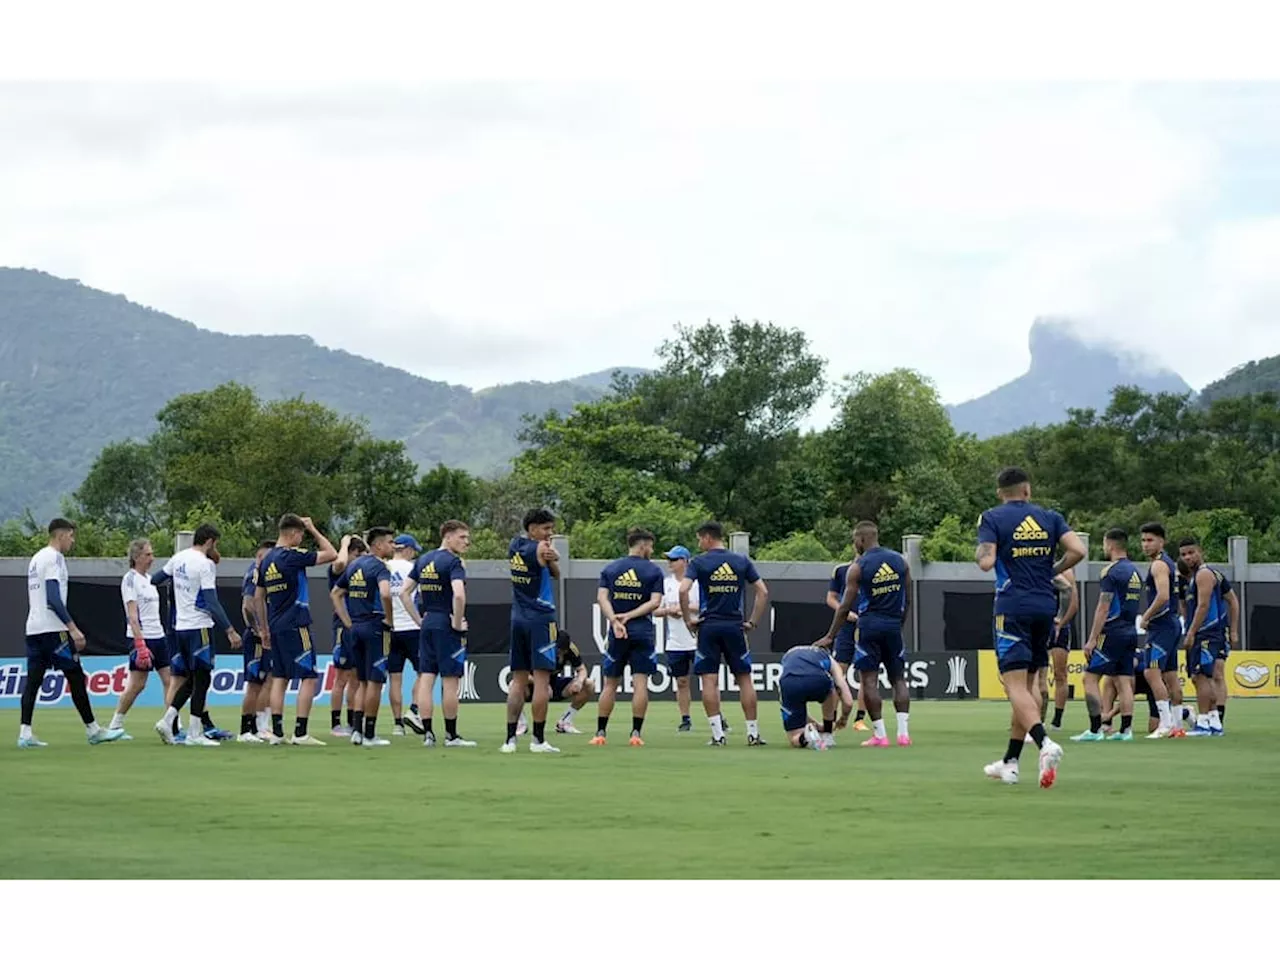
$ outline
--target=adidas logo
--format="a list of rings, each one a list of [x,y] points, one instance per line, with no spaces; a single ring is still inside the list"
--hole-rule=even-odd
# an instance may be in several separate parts
[[[1142,584],[1142,581],[1137,572],[1135,571],[1130,578],[1129,585],[1130,588],[1141,588]]]
[[[365,586],[365,579],[361,570],[355,570],[352,574],[349,580],[349,585],[360,586]]]
[[[885,561],[879,568],[873,578],[873,584],[877,584],[898,579],[898,575]]]
[[[439,577],[433,561],[428,563],[426,567],[420,572],[420,577],[430,579],[438,579]]]
[[[1038,540],[1049,540],[1049,535],[1038,523],[1034,518],[1029,515],[1014,529],[1013,537],[1015,541]]]
[[[626,587],[640,587],[641,583],[633,568],[630,568],[615,580],[615,585]]]
[[[282,577],[273,561],[268,567],[265,576],[267,580],[278,579],[282,579]]]
[[[514,553],[510,559],[510,566],[512,570],[524,572],[528,572],[528,569],[520,553]]]
[[[738,577],[729,564],[725,562],[713,572],[710,578],[711,581],[736,581]]]

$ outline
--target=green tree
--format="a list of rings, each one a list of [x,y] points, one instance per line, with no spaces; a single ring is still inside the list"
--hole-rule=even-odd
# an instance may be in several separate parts
[[[638,527],[650,530],[656,537],[655,549],[661,553],[680,543],[696,551],[696,528],[710,518],[708,512],[699,504],[677,504],[650,498],[644,501],[624,500],[611,512],[593,521],[580,521],[570,530],[570,551],[575,558],[612,559],[627,553],[626,537],[629,530]]]
[[[74,497],[76,506],[84,515],[109,525],[134,530],[159,528],[162,524],[163,500],[161,464],[154,445],[130,440],[108,445],[102,449]]]
[[[490,528],[472,528],[471,533],[471,545],[466,556],[467,560],[501,560],[506,559],[510,538],[501,536]]]
[[[836,558],[815,534],[809,531],[794,532],[783,539],[765,545],[758,550],[753,550],[756,559],[762,561],[797,562],[833,562]]]
[[[939,562],[965,562],[974,560],[976,544],[976,522],[965,523],[956,515],[948,515],[922,540],[921,547],[922,558],[926,563]]]
[[[465,471],[438,465],[419,479],[416,492],[417,507],[414,514],[414,523],[434,539],[443,523],[448,520],[455,519],[471,524],[475,523],[482,499],[482,483]]]
[[[386,525],[398,530],[406,529],[419,513],[419,484],[416,465],[409,458],[402,442],[366,438],[358,441],[351,450],[345,464],[345,471],[351,491],[357,528],[366,529],[375,525]]]

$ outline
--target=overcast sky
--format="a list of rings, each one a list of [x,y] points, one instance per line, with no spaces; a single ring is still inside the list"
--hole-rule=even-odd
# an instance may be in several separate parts
[[[967,399],[1019,374],[1027,366],[1026,333],[1036,315],[1071,315],[1082,331],[1143,349],[1199,387],[1241,362],[1280,350],[1280,86],[779,85],[669,86],[476,84],[281,93],[192,85],[0,85],[0,265],[35,267],[128,297],[211,329],[233,333],[295,333],[434,378],[479,387],[517,379],[559,379],[614,365],[648,365],[675,324],[736,316],[802,328],[829,359],[831,375],[911,365],[935,379],[948,403]]]

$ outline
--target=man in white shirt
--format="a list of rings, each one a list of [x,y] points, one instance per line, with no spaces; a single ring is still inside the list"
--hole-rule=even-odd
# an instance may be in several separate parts
[[[211,557],[215,555],[219,531],[210,524],[202,524],[195,530],[192,547],[171,557],[163,569],[151,578],[156,586],[172,579],[175,605],[175,649],[171,670],[186,677],[184,683],[172,692],[190,686],[190,716],[188,736],[184,742],[189,746],[216,747],[220,742],[206,736],[202,722],[215,659],[212,630],[215,625],[224,631],[234,649],[241,649],[241,640],[216,596],[216,565]],[[167,699],[166,713],[155,729],[165,743],[175,743],[171,725],[177,715],[172,696]]]
[[[159,592],[148,575],[154,560],[154,550],[149,539],[136,539],[129,546],[129,570],[122,579],[121,596],[125,611],[128,632],[133,642],[129,655],[129,681],[121,696],[110,729],[124,729],[124,718],[147,683],[151,672],[157,672],[161,676],[163,690],[168,690],[171,676],[169,650],[161,620]],[[121,739],[133,739],[126,733]]]
[[[388,694],[394,722],[392,736],[404,736],[406,722],[412,731],[421,736],[425,730],[419,718],[411,714],[406,717],[403,711],[403,675],[406,661],[414,666],[415,674],[419,674],[418,654],[420,629],[402,594],[412,575],[415,559],[421,551],[420,543],[411,534],[403,533],[394,538],[394,556],[386,563],[390,574],[393,619],[391,649],[388,659],[387,671],[389,675]]]
[[[57,517],[48,525],[49,541],[30,561],[28,572],[29,611],[26,626],[27,681],[21,697],[20,731],[17,744],[20,749],[43,747],[48,745],[35,737],[32,728],[34,706],[46,672],[50,670],[62,670],[75,706],[85,726],[89,744],[117,741],[125,735],[123,730],[103,730],[95,720],[87,691],[86,679],[79,661],[79,652],[85,646],[85,636],[73,621],[67,609],[68,572],[64,554],[74,546],[76,529],[74,523]]]
[[[666,622],[666,638],[665,647],[668,670],[675,684],[678,703],[682,717],[678,732],[688,732],[692,730],[690,710],[690,683],[697,642],[680,614],[679,587],[685,576],[691,554],[685,546],[676,546],[665,554],[669,564],[669,572],[664,579],[663,603],[654,614]],[[689,599],[690,609],[700,609],[699,585],[694,580]]]

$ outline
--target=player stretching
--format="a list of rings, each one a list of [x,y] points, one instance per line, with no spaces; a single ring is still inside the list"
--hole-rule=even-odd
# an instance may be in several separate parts
[[[418,718],[412,715],[405,717],[403,698],[403,676],[406,663],[413,664],[415,671],[415,690],[419,689],[423,679],[419,662],[420,626],[412,614],[412,590],[411,579],[414,569],[414,561],[422,551],[420,544],[412,535],[403,533],[394,538],[394,556],[386,562],[390,575],[390,587],[392,595],[393,625],[391,653],[388,659],[388,693],[394,725],[392,731],[393,736],[405,736],[406,721],[414,734],[423,735],[425,731]],[[401,598],[406,591],[410,598]],[[417,698],[411,694],[411,703]]]
[[[894,691],[897,744],[910,747],[909,724],[909,692],[905,676],[905,654],[902,636],[902,626],[909,611],[910,597],[910,575],[905,558],[898,552],[879,546],[877,525],[864,520],[855,527],[855,542],[860,556],[848,567],[843,598],[833,617],[831,627],[819,644],[828,646],[848,622],[848,613],[856,607],[858,615],[854,636],[854,666],[859,673],[860,685],[873,726],[873,736],[861,744],[865,747],[888,747],[889,743],[882,715],[882,700],[879,689],[879,672],[882,664]]]
[[[1162,524],[1151,522],[1140,527],[1142,549],[1150,564],[1144,585],[1146,607],[1139,623],[1146,632],[1142,663],[1142,671],[1156,703],[1159,725],[1154,733],[1149,734],[1148,739],[1185,735],[1181,725],[1181,690],[1177,675],[1177,652],[1181,637],[1174,587],[1177,575],[1175,562],[1165,551],[1166,532]]]
[[[626,535],[630,554],[607,565],[600,574],[596,599],[610,627],[602,665],[602,687],[598,707],[597,734],[589,743],[599,746],[605,745],[609,720],[614,706],[618,686],[627,666],[631,668],[633,685],[631,746],[643,746],[642,730],[648,704],[648,679],[657,664],[655,645],[656,633],[651,615],[663,602],[663,573],[650,559],[653,553],[654,535],[646,529],[634,528]]]
[[[34,555],[28,567],[28,589],[29,611],[26,623],[27,680],[21,698],[20,729],[17,744],[20,749],[48,746],[34,736],[32,729],[34,707],[46,670],[55,669],[63,671],[75,706],[85,726],[89,744],[95,744],[123,739],[124,729],[102,729],[95,720],[87,691],[86,679],[77,653],[85,646],[85,637],[72,619],[67,609],[68,572],[64,554],[75,545],[76,526],[66,519],[56,518],[48,526],[49,544]]]
[[[124,718],[145,686],[152,671],[159,672],[163,691],[168,689],[171,676],[169,651],[161,619],[158,589],[152,584],[148,573],[154,561],[154,550],[148,539],[138,539],[131,542],[128,555],[130,567],[121,582],[121,596],[133,645],[129,655],[129,681],[121,697],[110,725],[111,729],[124,729]],[[120,740],[133,739],[127,733]]]
[[[245,627],[242,644],[244,693],[242,702],[241,729],[236,741],[246,743],[274,742],[270,727],[270,652],[264,648],[259,632],[255,627],[257,616],[256,591],[258,566],[265,555],[274,545],[273,541],[263,540],[258,545],[254,560],[247,569],[242,579],[241,602],[241,614]]]
[[[1186,597],[1188,624],[1184,647],[1188,652],[1187,663],[1196,689],[1198,713],[1196,727],[1187,736],[1222,736],[1224,732],[1218,705],[1221,701],[1217,687],[1228,653],[1225,631],[1229,617],[1233,630],[1238,627],[1239,603],[1226,576],[1204,563],[1203,552],[1198,540],[1188,537],[1179,543],[1180,556],[1189,570]]]
[[[393,600],[390,585],[390,574],[387,563],[394,554],[394,531],[381,527],[369,529],[365,538],[370,550],[347,565],[330,594],[334,610],[351,639],[351,650],[361,688],[357,699],[362,708],[354,714],[355,724],[351,737],[352,745],[374,748],[390,745],[390,741],[376,736],[376,720],[381,704],[382,690],[388,675],[388,663],[392,647]]]
[[[457,732],[460,682],[466,668],[466,571],[463,557],[470,544],[469,527],[459,520],[448,520],[440,528],[440,548],[420,557],[413,566],[397,602],[408,609],[420,629],[417,644],[417,658],[420,674],[415,689],[424,747],[434,747],[437,741],[433,729],[434,686],[437,675],[441,677],[447,747],[474,747],[476,742],[462,739]],[[417,606],[412,596],[416,590],[418,597]]]
[[[1074,567],[1086,555],[1082,543],[1060,514],[1030,502],[1031,489],[1028,474],[1014,467],[1003,469],[997,478],[999,506],[982,513],[979,524],[976,562],[985,573],[995,570],[994,641],[1000,673],[1010,701],[1012,716],[1009,744],[1002,760],[985,766],[985,775],[1011,785],[1018,782],[1020,755],[1028,732],[1039,749],[1039,781],[1042,787],[1052,787],[1064,751],[1047,736],[1040,720],[1034,674],[1048,663],[1048,644],[1058,606],[1053,581],[1056,575]],[[1055,566],[1053,558],[1060,543],[1065,553]]]
[[[780,708],[784,730],[792,746],[820,750],[828,749],[828,741],[825,735],[807,721],[807,705],[812,702],[822,703],[823,727],[844,727],[854,706],[854,698],[847,684],[843,668],[833,659],[828,650],[817,646],[797,646],[788,650],[781,659],[782,670],[779,681]],[[837,700],[841,706],[841,717],[836,721]]]
[[[1135,624],[1141,605],[1143,583],[1136,567],[1127,555],[1127,531],[1114,527],[1104,534],[1104,553],[1109,561],[1100,578],[1100,595],[1085,648],[1086,668],[1083,678],[1090,729],[1070,739],[1079,742],[1108,740],[1130,741],[1134,738],[1131,730],[1134,698],[1134,669],[1138,639]],[[1122,725],[1120,731],[1107,736],[1102,733],[1103,707],[1100,679],[1105,676],[1111,678],[1116,687]]]
[[[215,656],[211,630],[215,626],[224,631],[233,649],[240,649],[241,641],[217,597],[215,557],[219,531],[210,524],[202,524],[194,531],[193,546],[174,555],[151,580],[157,586],[172,579],[175,611],[175,652],[181,658],[187,674],[183,687],[190,687],[190,714],[188,734],[184,742],[189,746],[215,747],[219,745],[217,740],[207,736],[203,722],[207,695],[211,685]],[[162,740],[174,744],[172,724],[178,715],[172,700],[155,728]]]
[[[555,516],[548,510],[539,507],[526,514],[523,525],[525,535],[514,538],[507,549],[513,597],[510,627],[510,682],[507,705],[507,734],[500,751],[507,754],[516,752],[518,719],[523,708],[526,686],[532,673],[534,688],[532,705],[533,733],[530,751],[536,753],[560,753],[559,749],[545,740],[546,716],[551,693],[551,676],[556,664],[557,628],[554,583],[560,577],[559,556],[549,542],[555,528]]]
[[[857,611],[850,611],[847,622],[842,626],[834,641],[834,658],[846,672],[852,667],[854,656],[854,632],[857,619]],[[833,612],[839,609],[846,586],[848,570],[851,564],[841,564],[834,569],[826,594],[826,604]],[[859,687],[857,697],[857,710],[853,730],[864,731],[868,729],[864,721],[866,714],[866,705],[864,691]],[[827,746],[834,745],[834,736],[827,736]]]
[[[309,567],[334,562],[337,552],[309,518],[286,512],[278,523],[279,539],[260,561],[256,595],[260,613],[258,625],[262,630],[264,647],[270,646],[272,681],[270,698],[273,736],[283,740],[283,718],[286,689],[292,679],[299,680],[295,730],[288,742],[293,745],[324,746],[324,742],[310,735],[308,729],[310,711],[317,689],[315,653],[310,634],[311,621],[307,572]],[[306,533],[310,533],[319,549],[307,551],[300,546]]]
[[[358,678],[352,649],[353,639],[335,612],[333,616],[333,648],[332,661],[335,673],[334,685],[330,697],[331,719],[331,734],[336,737],[347,738],[357,731],[356,714],[362,711],[360,700],[360,682]],[[349,564],[368,551],[363,538],[349,534],[343,536],[339,546],[338,556],[328,567],[328,586],[331,593],[341,574]],[[347,723],[342,723],[342,709],[345,694],[347,705]]]
[[[1050,730],[1060,731],[1067,702],[1069,689],[1068,672],[1068,654],[1072,641],[1072,627],[1079,607],[1079,596],[1074,571],[1066,570],[1054,581],[1058,594],[1058,613],[1054,621],[1053,631],[1049,644],[1049,652],[1054,681],[1054,715]],[[1047,699],[1047,690],[1042,683],[1042,702]]]
[[[701,680],[703,705],[711,726],[712,736],[708,746],[724,746],[725,740],[718,681],[719,666],[724,660],[740,689],[740,701],[746,722],[749,747],[766,745],[759,733],[757,695],[751,679],[752,663],[746,636],[758,624],[767,607],[768,589],[749,558],[726,550],[723,543],[723,526],[711,520],[698,528],[697,533],[701,554],[692,560],[679,589],[682,615],[691,632],[696,631],[698,643],[695,669]],[[690,591],[697,582],[702,606],[696,619],[689,608]],[[751,615],[744,620],[744,587],[749,584],[755,589]]]

